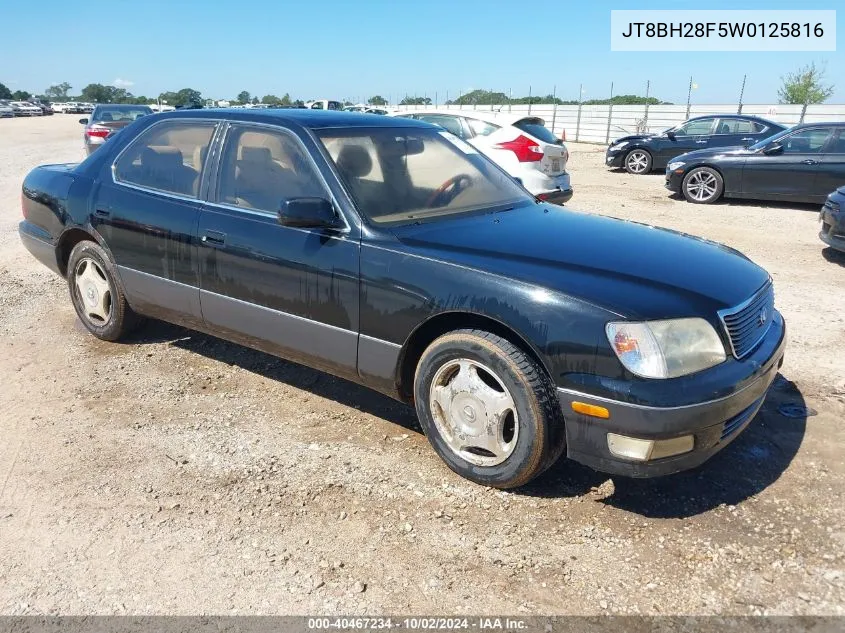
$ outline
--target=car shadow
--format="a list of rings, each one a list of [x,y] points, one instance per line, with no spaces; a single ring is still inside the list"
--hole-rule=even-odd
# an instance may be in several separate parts
[[[837,250],[831,247],[826,247],[821,251],[824,259],[829,262],[838,264],[839,265],[845,267],[845,253]]]
[[[422,434],[414,409],[368,388],[335,376],[249,348],[186,328],[159,321],[150,321],[147,325],[126,339],[127,344],[141,344],[164,343],[201,355],[211,360],[222,362],[311,393],[378,417],[412,431]]]
[[[525,494],[546,497],[569,496],[584,491],[596,491],[598,486],[610,479],[613,483],[611,495],[598,498],[598,502],[650,518],[685,518],[711,510],[721,505],[735,505],[761,492],[777,480],[793,460],[803,440],[807,422],[804,398],[795,384],[785,379],[779,374],[770,390],[762,409],[744,432],[728,446],[698,468],[677,474],[651,479],[637,479],[601,474],[563,459],[542,476],[521,490]],[[782,405],[790,405],[790,418],[779,412]]]
[[[525,486],[512,490],[514,494],[547,498],[580,497],[598,493],[597,502],[652,518],[681,518],[697,515],[724,504],[735,505],[757,494],[776,481],[789,465],[800,447],[806,428],[805,401],[797,386],[778,374],[761,410],[746,430],[733,442],[703,465],[691,471],[653,479],[635,479],[604,474],[563,457],[545,473]],[[423,433],[413,408],[350,381],[249,348],[186,328],[152,320],[148,325],[126,339],[127,344],[165,343],[309,392],[316,395],[362,411],[417,433]],[[599,487],[610,479],[613,483],[613,494],[602,497]],[[779,413],[779,406],[792,404],[792,418]]]

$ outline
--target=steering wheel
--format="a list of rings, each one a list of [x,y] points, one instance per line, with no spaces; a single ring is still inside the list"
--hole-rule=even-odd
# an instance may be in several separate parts
[[[472,185],[472,178],[466,174],[458,174],[444,182],[438,189],[431,194],[426,203],[427,207],[444,206],[450,202],[462,192]]]

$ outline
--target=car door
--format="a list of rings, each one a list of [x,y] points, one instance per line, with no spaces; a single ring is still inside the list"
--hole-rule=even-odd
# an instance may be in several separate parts
[[[93,195],[91,221],[111,252],[130,304],[150,316],[190,324],[201,324],[196,229],[206,175],[205,157],[220,122],[206,119],[183,119],[163,120],[150,126],[120,152],[113,163],[104,166],[99,186]]]
[[[845,184],[845,126],[837,128],[833,136],[823,151],[817,175],[813,193],[823,197],[834,191]]]
[[[744,196],[810,202],[818,199],[816,180],[821,170],[822,152],[835,130],[832,126],[804,127],[788,135],[782,137],[762,150],[748,156],[743,169],[741,191]]]
[[[712,116],[688,121],[674,131],[673,136],[667,136],[661,140],[660,147],[654,162],[654,168],[661,168],[667,164],[670,159],[684,153],[708,147],[709,141],[716,119]]]
[[[207,326],[229,338],[341,376],[356,376],[358,321],[359,230],[355,234],[340,214],[344,227],[339,229],[310,229],[281,226],[278,215],[284,199],[318,197],[330,200],[339,209],[325,176],[312,158],[312,152],[322,161],[312,139],[277,126],[231,123],[227,129],[208,203],[200,213],[198,231],[202,314]]]
[[[708,147],[726,147],[735,146],[744,147],[752,144],[758,140],[758,130],[763,127],[753,121],[736,117],[719,117],[714,128],[714,132],[710,138]]]

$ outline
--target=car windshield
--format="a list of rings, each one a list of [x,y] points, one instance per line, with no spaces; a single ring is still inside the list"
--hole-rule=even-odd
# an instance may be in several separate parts
[[[757,151],[762,149],[772,142],[777,140],[785,135],[790,130],[788,129],[784,130],[781,130],[766,138],[761,140],[754,144],[748,147],[749,150]]]
[[[147,106],[108,106],[104,107],[100,106],[96,110],[92,118],[94,122],[134,121],[136,119],[146,115],[152,114],[152,110]]]
[[[317,132],[359,209],[376,223],[399,223],[481,210],[491,210],[533,203],[534,199],[518,186],[514,181],[471,146],[444,130],[393,127],[379,128],[324,129]]]

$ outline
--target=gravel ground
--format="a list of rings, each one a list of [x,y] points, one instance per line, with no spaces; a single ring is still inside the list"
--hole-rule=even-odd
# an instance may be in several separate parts
[[[0,614],[303,614],[307,613],[546,614],[845,614],[845,524],[843,447],[845,440],[845,259],[821,247],[815,207],[729,203],[700,208],[669,197],[659,175],[635,177],[603,168],[603,148],[570,143],[574,209],[632,219],[711,238],[740,249],[771,272],[789,328],[789,345],[781,376],[758,418],[737,441],[697,471],[656,480],[612,478],[564,460],[527,488],[507,493],[476,486],[453,475],[431,451],[410,409],[348,382],[174,326],[153,323],[126,344],[99,343],[77,323],[64,282],[31,259],[16,237],[21,179],[35,164],[78,160],[82,156],[79,117],[0,120],[0,524]],[[784,402],[809,406],[818,414],[790,419],[777,411]]]

